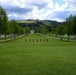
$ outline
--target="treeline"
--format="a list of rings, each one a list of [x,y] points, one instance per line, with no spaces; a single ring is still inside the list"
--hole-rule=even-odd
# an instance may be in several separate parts
[[[66,18],[66,22],[62,23],[57,23],[60,25],[53,25],[48,21],[38,21],[34,23],[29,23],[25,25],[25,22],[24,24],[20,24],[16,21],[14,20],[8,21],[8,18],[5,10],[0,6],[0,35],[5,35],[5,42],[6,40],[6,35],[11,35],[11,40],[13,36],[14,39],[20,35],[26,34],[30,32],[30,29],[32,29],[32,26],[35,31],[35,33],[39,33],[44,34],[51,33],[55,35],[55,36],[59,36],[62,41],[63,37],[65,34],[68,35],[68,39],[66,40],[70,41],[69,40],[70,35],[74,35],[74,39],[76,40],[76,16],[71,15],[70,14],[68,18]]]
[[[52,25],[47,27],[47,25],[44,27],[35,27],[35,31],[36,33],[40,33],[44,34],[49,33],[49,32],[54,34],[56,37],[59,36],[60,36],[61,41],[62,40],[64,35],[66,34],[68,36],[67,41],[69,41],[69,39],[70,35],[74,35],[74,39],[76,40],[76,16],[73,16],[71,13],[71,16],[70,14],[68,18],[66,18],[66,21],[64,25],[58,25],[54,26]]]
[[[25,27],[27,28],[23,28],[20,26],[18,24],[15,20],[8,21],[8,18],[5,10],[0,6],[0,36],[3,35],[5,35],[5,42],[6,40],[6,35],[11,35],[11,39],[14,38],[14,39],[19,36],[25,34],[29,33],[30,32],[29,28]],[[13,35],[13,36],[12,37],[12,35]]]
[[[35,27],[34,31],[35,29],[35,33],[39,33],[44,34],[48,33],[48,29],[45,27]]]

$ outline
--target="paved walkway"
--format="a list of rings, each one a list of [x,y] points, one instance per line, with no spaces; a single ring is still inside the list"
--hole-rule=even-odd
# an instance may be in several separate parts
[[[46,35],[45,35],[38,33],[38,34],[49,38],[56,39],[61,39],[59,38],[50,36]],[[76,42],[76,40],[70,40],[69,38],[69,42],[70,41]],[[67,39],[63,39],[65,38],[62,39],[67,41]]]
[[[26,35],[20,35],[22,36],[18,36],[19,39],[21,37],[24,36]],[[10,39],[11,38],[7,39],[6,40],[7,41],[12,40]],[[1,40],[0,41],[1,42],[5,42],[5,40]],[[15,39],[13,38],[12,38],[13,41]],[[16,38],[17,40],[17,37]]]

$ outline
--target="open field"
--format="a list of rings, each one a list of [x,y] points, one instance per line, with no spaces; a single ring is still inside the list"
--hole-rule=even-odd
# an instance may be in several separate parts
[[[36,23],[36,21],[29,20],[31,21],[25,20],[21,20],[23,21],[16,21],[19,23]]]
[[[29,34],[29,35],[22,37],[18,39],[6,42],[0,43],[0,75],[76,75],[76,42],[73,42],[61,41],[57,39],[54,39],[46,37],[36,34]],[[29,40],[30,39],[46,39],[46,38],[50,41],[46,42],[42,42],[44,41],[40,42],[41,41],[35,42],[37,41],[33,42],[28,42],[30,41],[25,42],[25,39]]]

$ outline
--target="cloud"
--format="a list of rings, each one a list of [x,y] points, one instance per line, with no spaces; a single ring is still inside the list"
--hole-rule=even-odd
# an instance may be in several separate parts
[[[6,9],[7,13],[10,13],[8,14],[12,13],[16,13],[23,14],[27,14],[27,13],[32,11],[34,9],[30,8],[22,8],[18,6],[10,6],[10,8],[7,7]]]
[[[59,0],[61,1],[57,0],[0,0],[0,4],[6,11],[8,15],[9,19],[47,19],[61,21],[65,21],[65,20],[68,16],[69,15],[71,14],[76,15],[76,0]]]
[[[54,5],[53,4],[52,0],[41,0],[35,1],[37,0],[31,0],[30,3],[33,7],[34,6],[38,7],[38,9],[43,9],[47,7],[48,8],[53,8]]]
[[[65,10],[70,11],[72,14],[72,12],[76,12],[76,0],[64,0],[65,2]]]
[[[76,1],[74,0],[69,0],[71,1],[67,0],[64,0],[64,4],[61,5],[61,6],[57,3],[59,2],[55,2],[55,4],[54,9],[50,10],[47,12],[47,16],[45,16],[49,19],[52,19],[58,21],[65,21],[67,17],[71,14],[76,15],[76,3],[75,5]],[[50,18],[50,17],[51,17],[52,18]]]
[[[33,1],[32,0],[30,4],[33,6],[35,6],[39,9],[42,9],[46,7],[47,3],[46,4],[45,0],[44,1],[42,4],[39,0],[38,1],[34,0]]]

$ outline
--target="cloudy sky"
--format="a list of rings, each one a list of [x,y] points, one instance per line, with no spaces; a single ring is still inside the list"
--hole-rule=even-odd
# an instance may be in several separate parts
[[[0,0],[0,5],[6,10],[9,20],[12,19],[17,19],[15,20],[24,19],[38,19],[42,20],[46,19],[49,20],[47,19],[51,20],[55,20],[60,22],[65,21],[66,18],[71,14],[76,15],[76,0]]]

